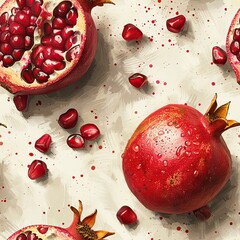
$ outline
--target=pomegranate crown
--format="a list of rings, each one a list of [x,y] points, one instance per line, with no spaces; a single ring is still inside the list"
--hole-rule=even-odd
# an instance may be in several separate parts
[[[81,220],[82,210],[83,212],[83,206],[81,201],[79,199],[79,207],[77,210],[75,207],[71,206],[71,210],[73,211],[74,215],[73,221],[71,225],[67,228],[68,232],[69,232],[78,239],[80,234],[82,238],[86,240],[100,240],[104,239],[109,236],[114,234],[114,233],[103,230],[94,231],[92,228],[94,226],[96,218],[97,213],[96,209],[93,213]]]
[[[207,111],[205,114],[209,120],[210,123],[214,132],[219,132],[221,133],[226,130],[230,128],[235,127],[240,125],[240,122],[238,122],[234,120],[227,120],[227,116],[229,108],[231,102],[229,102],[219,107],[217,107],[217,95],[216,92]]]

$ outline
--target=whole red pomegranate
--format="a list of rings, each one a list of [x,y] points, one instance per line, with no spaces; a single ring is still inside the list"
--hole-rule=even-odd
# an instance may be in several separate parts
[[[6,0],[0,8],[0,84],[12,93],[24,95],[48,93],[59,89],[66,86],[80,78],[89,68],[93,60],[97,46],[97,33],[95,25],[91,16],[91,11],[93,7],[107,3],[111,3],[111,0],[57,0],[53,1],[47,0]]]
[[[62,228],[57,226],[43,225],[34,225],[22,228],[9,237],[7,240],[45,240],[49,239],[66,240],[91,240],[89,239],[96,240],[105,239],[106,237],[115,234],[110,232],[102,230],[97,231],[91,230],[94,224],[96,219],[97,211],[86,217],[81,221],[81,216],[83,208],[81,201],[79,201],[79,209],[72,207],[71,208],[74,214],[73,223],[67,228]]]
[[[240,85],[240,9],[239,9],[236,14],[232,21],[227,35],[226,44],[226,48],[229,61],[236,75],[237,81]]]
[[[231,172],[231,156],[228,148],[221,135],[225,131],[230,128],[240,124],[235,121],[226,119],[229,103],[217,108],[216,94],[209,108],[204,115],[195,109],[189,106],[180,104],[171,104],[163,107],[149,115],[138,127],[129,141],[124,152],[122,165],[125,178],[129,188],[132,192],[145,207],[151,210],[171,214],[180,214],[194,211],[195,215],[201,219],[208,218],[210,215],[206,206],[220,191],[229,179]]]

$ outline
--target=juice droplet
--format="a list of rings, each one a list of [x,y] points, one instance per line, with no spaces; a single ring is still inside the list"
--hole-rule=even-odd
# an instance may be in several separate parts
[[[181,147],[178,147],[176,151],[176,155],[179,157],[180,156],[185,152],[185,145],[183,148],[183,146],[179,146]]]
[[[158,153],[157,155],[158,159],[162,158],[162,154]]]
[[[158,133],[159,137],[161,135],[164,135],[164,131],[162,130],[161,129]]]
[[[137,167],[138,171],[140,168],[141,170],[142,164],[139,164]]]
[[[186,141],[185,144],[186,146],[190,146],[191,145],[191,141]]]
[[[165,167],[168,165],[168,162],[165,160],[164,159],[163,164]]]
[[[185,154],[186,156],[190,157],[192,153],[190,151],[186,151]]]
[[[135,153],[139,152],[139,146],[136,144],[134,144],[132,148],[134,152],[137,152]]]
[[[167,124],[168,126],[172,126],[173,124],[173,122],[168,122]]]
[[[201,144],[197,141],[193,141],[193,145],[199,146]]]

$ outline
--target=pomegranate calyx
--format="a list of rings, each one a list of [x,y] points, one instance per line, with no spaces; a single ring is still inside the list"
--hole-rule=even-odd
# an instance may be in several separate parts
[[[207,111],[205,114],[209,120],[209,121],[211,125],[211,130],[216,133],[217,132],[221,134],[224,131],[230,128],[235,127],[240,125],[240,122],[238,122],[234,120],[227,120],[227,116],[230,104],[230,102],[227,103],[218,107],[217,106],[217,94],[215,94]]]
[[[114,234],[114,233],[103,230],[94,231],[92,228],[94,225],[96,220],[97,210],[96,210],[91,214],[87,216],[81,221],[81,217],[83,209],[83,206],[81,201],[79,199],[79,207],[77,210],[75,207],[71,206],[71,210],[73,211],[74,215],[73,221],[71,225],[67,228],[67,231],[77,238],[75,239],[82,239],[78,236],[81,235],[84,239],[89,240],[100,240],[106,238],[106,237]]]

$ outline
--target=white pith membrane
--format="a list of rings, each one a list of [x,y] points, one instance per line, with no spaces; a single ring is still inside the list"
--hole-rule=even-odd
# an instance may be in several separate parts
[[[74,31],[75,38],[76,40],[70,49],[74,48],[76,46],[80,46],[77,53],[73,55],[75,55],[73,60],[67,62],[65,55],[69,49],[67,51],[63,51],[62,55],[66,64],[65,68],[61,70],[55,70],[54,73],[50,74],[47,82],[40,83],[35,80],[31,83],[27,83],[26,81],[22,79],[21,74],[22,70],[27,67],[30,62],[31,64],[30,56],[33,50],[37,45],[41,44],[41,39],[43,35],[43,31],[42,29],[43,23],[48,22],[52,25],[53,14],[53,10],[61,1],[51,1],[45,0],[42,5],[42,10],[37,20],[37,26],[34,32],[34,45],[30,50],[26,50],[20,61],[15,62],[11,67],[4,67],[2,61],[0,61],[0,83],[2,82],[4,86],[9,80],[13,86],[14,87],[19,86],[25,88],[32,88],[40,86],[43,87],[57,81],[65,76],[72,70],[77,63],[81,55],[81,54],[85,40],[85,35],[86,29],[85,18],[83,13],[82,8],[78,2],[72,2],[72,8],[76,8],[78,12],[78,16],[76,24],[70,29]],[[11,1],[6,1],[0,8],[0,15],[5,12],[8,12],[11,16],[11,9],[18,6],[15,0]],[[52,13],[46,19],[46,12]],[[35,67],[32,63],[32,69]],[[10,85],[10,90],[12,87]]]
[[[23,229],[22,228],[22,232],[19,232],[14,236],[15,237],[8,240],[16,240],[17,238],[20,234],[24,234],[27,238],[28,234],[35,234],[38,238],[40,240],[76,240],[66,231],[64,230],[66,229],[61,229],[63,231],[61,231],[60,232],[60,228],[54,227],[44,226],[42,227],[47,227],[48,229],[46,233],[41,234],[37,229],[38,226],[30,226]]]

